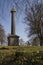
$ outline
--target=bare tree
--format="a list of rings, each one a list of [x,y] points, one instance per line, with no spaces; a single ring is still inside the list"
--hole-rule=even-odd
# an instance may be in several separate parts
[[[19,40],[21,46],[23,46],[25,42],[22,38]]]
[[[0,23],[0,41],[2,46],[3,42],[5,42],[5,32],[3,27]]]
[[[40,45],[43,45],[43,37],[41,36],[43,36],[41,31],[43,30],[43,29],[41,30],[42,26],[43,27],[42,23],[43,25],[43,3],[38,1],[39,0],[34,0],[34,2],[35,3],[31,4],[32,5],[27,8],[26,9],[26,15],[25,19],[26,21],[25,22],[27,26],[26,31],[27,29],[28,35],[28,37],[34,34],[35,34],[39,37],[40,41]],[[30,6],[30,3],[29,4]],[[27,6],[28,6],[28,5],[27,4]]]
[[[40,41],[38,37],[35,37],[32,42],[32,45],[35,46],[40,46]]]

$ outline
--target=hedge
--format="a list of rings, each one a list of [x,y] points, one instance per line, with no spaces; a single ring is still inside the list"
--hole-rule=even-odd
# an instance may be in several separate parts
[[[0,54],[0,65],[43,65],[43,52],[40,51],[39,53],[34,52],[32,53],[27,53],[21,52],[17,52],[14,54]]]

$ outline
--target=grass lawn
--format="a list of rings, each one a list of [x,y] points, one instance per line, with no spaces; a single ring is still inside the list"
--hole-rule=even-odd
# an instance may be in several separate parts
[[[0,53],[8,53],[9,54],[17,52],[31,52],[29,53],[34,52],[43,51],[43,46],[0,46]]]
[[[31,65],[35,63],[37,65],[43,65],[43,46],[0,46],[0,65],[29,65],[27,64]],[[34,54],[34,52],[35,52],[35,53]]]

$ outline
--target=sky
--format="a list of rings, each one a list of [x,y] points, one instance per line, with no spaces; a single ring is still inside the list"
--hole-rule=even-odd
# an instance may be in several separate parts
[[[23,22],[24,21],[24,17],[25,15],[24,15],[24,8],[25,8],[25,6],[24,3],[22,2],[23,0],[14,0],[14,3],[13,0],[0,0],[0,22],[4,26],[5,32],[7,36],[8,34],[11,34],[11,12],[10,12],[12,8],[14,6],[15,9],[16,9],[16,16],[15,17],[16,17],[16,34],[21,37],[20,38],[22,38],[24,41],[27,41],[28,40],[27,35],[25,31],[25,27],[27,26]],[[17,2],[19,2],[19,4],[17,4]],[[16,2],[16,1],[18,1]],[[16,4],[15,4],[16,3]],[[22,6],[23,5],[23,6]]]
[[[30,5],[28,4],[31,3],[30,6],[32,4],[33,6],[34,1],[35,1],[36,4],[37,0],[5,0],[0,0],[0,25],[1,23],[4,27],[6,35],[11,34],[11,10],[13,6],[16,10],[16,17],[15,15],[16,19],[16,35],[20,36],[20,38],[21,38],[25,41],[29,40],[30,38],[27,37],[27,34],[25,30],[26,26],[23,22],[24,22],[25,12],[26,4]],[[38,0],[40,2],[43,1],[43,0]]]

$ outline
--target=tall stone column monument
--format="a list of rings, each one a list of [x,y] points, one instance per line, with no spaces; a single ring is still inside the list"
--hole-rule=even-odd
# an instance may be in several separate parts
[[[19,44],[19,37],[20,36],[16,35],[16,31],[15,26],[16,26],[15,23],[15,19],[16,9],[15,11],[14,6],[11,10],[11,35],[8,36],[8,45],[11,46],[18,46]]]

